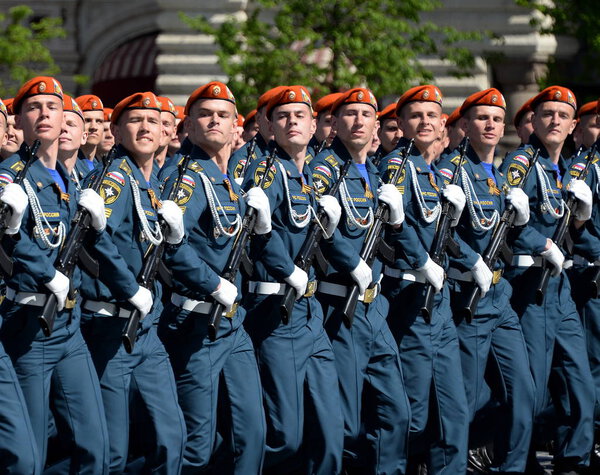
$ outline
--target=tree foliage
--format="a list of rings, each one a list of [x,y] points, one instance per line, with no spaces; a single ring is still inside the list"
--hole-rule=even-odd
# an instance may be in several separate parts
[[[550,62],[547,76],[543,80],[542,87],[554,83],[561,83],[585,90],[587,84],[593,88],[597,86],[597,81],[600,76],[600,13],[597,2],[586,0],[555,0],[551,2],[538,0],[516,0],[517,4],[536,10],[543,15],[535,17],[531,20],[532,25],[542,34],[564,35],[576,38],[579,44],[579,49],[576,55],[570,58],[558,60],[554,59]]]
[[[282,84],[301,84],[307,86],[318,97],[328,93],[367,84],[378,97],[397,95],[412,85],[432,80],[432,73],[418,61],[419,55],[446,58],[455,68],[455,74],[465,74],[475,61],[467,47],[460,46],[460,41],[480,39],[482,34],[460,32],[453,28],[422,21],[420,17],[423,12],[431,11],[439,6],[439,0],[255,0],[244,22],[231,17],[219,25],[212,25],[206,18],[181,15],[183,20],[194,29],[215,36],[220,64],[229,78],[229,86],[240,100],[240,109],[246,111],[254,107],[257,96],[269,88]]]
[[[8,14],[0,13],[0,97],[11,97],[16,93],[21,84],[29,79],[38,75],[54,75],[58,73],[59,69],[45,44],[50,39],[67,36],[61,25],[63,21],[59,18],[49,18],[33,19],[33,11],[29,6],[19,5],[9,9]]]

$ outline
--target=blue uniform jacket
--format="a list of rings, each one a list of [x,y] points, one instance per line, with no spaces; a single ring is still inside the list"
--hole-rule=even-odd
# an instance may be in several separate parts
[[[83,299],[104,301],[127,306],[126,300],[133,296],[138,289],[137,279],[142,269],[145,253],[149,245],[148,239],[143,235],[140,221],[135,208],[131,180],[135,180],[139,188],[141,206],[150,226],[154,230],[158,220],[157,212],[159,195],[157,182],[154,177],[147,183],[142,173],[124,147],[119,146],[115,158],[102,182],[100,193],[104,200],[107,219],[106,231],[98,235],[93,244],[92,255],[98,259],[101,275],[96,279],[83,272],[81,291]],[[161,286],[156,280],[153,291],[154,305],[152,311],[144,320],[143,328],[148,327],[160,314]],[[87,180],[93,179],[91,174]]]
[[[49,282],[55,275],[54,264],[60,250],[60,246],[53,249],[47,247],[41,238],[40,230],[36,226],[31,206],[29,206],[23,217],[20,231],[14,236],[5,236],[2,244],[14,261],[13,274],[5,280],[7,286],[17,291],[26,292],[50,293],[44,284]],[[44,217],[52,229],[56,230],[61,222],[65,227],[65,238],[71,228],[71,222],[77,210],[78,193],[75,183],[69,178],[66,169],[57,161],[56,168],[62,177],[66,187],[66,193],[62,193],[43,163],[38,158],[29,168],[26,178],[34,189],[41,206]],[[0,185],[4,186],[12,181],[23,165],[21,159],[26,157],[23,145],[18,152],[0,164]],[[43,231],[52,243],[56,241],[42,218]],[[79,284],[80,274],[77,269],[73,276],[73,284],[76,289]]]
[[[331,239],[320,241],[325,256],[336,271],[346,274],[356,268],[368,229],[361,229],[349,221],[342,196],[339,191],[336,196],[342,208],[342,215],[336,231]],[[349,203],[349,206],[359,222],[366,219],[370,209],[374,211],[378,204],[377,191],[379,184],[379,178],[378,171],[367,158],[366,167],[369,179],[367,184],[355,164],[351,165],[345,178],[345,182],[351,202],[355,208],[355,212]],[[330,148],[323,150],[310,164],[315,188],[320,195],[328,194],[330,189],[338,179],[339,172],[345,162],[352,159],[346,148],[340,140],[335,138]],[[377,259],[372,266],[373,276],[372,280],[377,281],[381,272],[381,263]],[[333,269],[329,269],[328,273],[332,273]]]
[[[78,178],[80,182],[83,182],[87,176],[93,169],[97,167],[100,162],[96,159],[93,159],[92,162],[93,166],[90,169],[90,162],[80,149],[78,152],[78,157],[73,171],[77,174],[77,178]]]
[[[232,154],[228,163],[228,175],[235,179],[241,178],[241,174],[248,158],[248,150],[251,144],[251,141],[249,141]],[[254,139],[256,143],[253,154],[250,158],[251,162],[253,162],[267,156],[269,153],[269,145],[258,131]]]

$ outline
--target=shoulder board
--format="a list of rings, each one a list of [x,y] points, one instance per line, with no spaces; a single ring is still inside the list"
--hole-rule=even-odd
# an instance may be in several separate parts
[[[128,164],[126,159],[123,159],[119,167],[119,169],[123,170],[127,175],[129,175],[133,172]]]
[[[535,155],[535,151],[534,147],[530,145],[526,145],[524,148],[525,153],[526,153],[531,157],[533,157]]]
[[[188,168],[189,169],[195,172],[199,173],[203,171],[203,167],[196,161],[195,160],[191,160],[189,163]]]
[[[325,157],[325,161],[334,167],[339,167],[340,165],[336,158],[332,155],[331,154]]]
[[[24,165],[23,161],[20,160],[16,162],[9,168],[12,170],[17,173],[20,171],[24,168]]]
[[[452,159],[451,157],[450,162],[457,166],[459,165],[460,158],[460,154],[456,154]],[[462,162],[463,166],[466,162],[468,160],[465,158],[463,158]]]

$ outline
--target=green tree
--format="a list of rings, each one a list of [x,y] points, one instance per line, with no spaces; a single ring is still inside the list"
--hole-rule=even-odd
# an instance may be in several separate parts
[[[559,36],[570,36],[577,39],[579,45],[577,53],[569,58],[553,59],[549,62],[548,72],[541,82],[542,87],[557,83],[571,87],[580,96],[595,100],[598,96],[597,85],[600,74],[600,11],[597,3],[589,0],[554,0],[550,2],[538,0],[515,0],[517,4],[536,10],[543,15],[532,18],[531,23],[541,34],[551,34]]]
[[[19,5],[9,9],[8,14],[0,13],[0,97],[11,97],[16,93],[20,85],[29,79],[38,75],[54,75],[58,73],[59,69],[45,44],[49,39],[66,36],[65,32],[61,25],[63,21],[59,18],[49,18],[33,19],[33,11],[29,6]]]
[[[434,56],[448,59],[455,68],[455,74],[465,74],[474,62],[473,56],[460,41],[480,39],[483,34],[476,32],[464,33],[452,28],[421,21],[420,17],[423,12],[432,11],[441,4],[437,0],[256,0],[245,21],[239,21],[232,17],[216,27],[201,16],[191,17],[181,14],[182,18],[192,29],[215,36],[220,64],[229,78],[229,86],[240,100],[240,110],[247,111],[254,107],[258,95],[271,87],[282,84],[301,84],[310,88],[316,97],[360,85],[368,85],[378,97],[398,94],[415,84],[430,81],[433,74],[417,61],[417,56]]]

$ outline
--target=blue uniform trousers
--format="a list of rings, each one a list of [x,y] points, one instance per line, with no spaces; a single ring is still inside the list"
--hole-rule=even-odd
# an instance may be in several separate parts
[[[534,399],[534,383],[530,372],[526,345],[517,315],[510,305],[511,287],[505,279],[501,279],[497,284],[492,286],[486,295],[480,300],[476,314],[470,324],[464,321],[457,321],[457,330],[461,353],[461,361],[471,422],[473,421],[482,401],[489,392],[485,379],[487,365],[490,361],[495,367],[493,374],[498,376],[499,380],[491,383],[492,387],[497,388],[503,392],[494,394],[501,403],[499,407],[494,407],[494,469],[505,472],[521,472],[525,470],[533,423]],[[467,284],[454,280],[450,280],[455,316],[465,304],[466,289],[472,289],[472,283]],[[482,428],[489,432],[490,426]]]
[[[72,442],[70,470],[77,473],[93,475],[107,473],[108,465],[108,441],[106,425],[97,376],[88,350],[83,339],[75,316],[71,317],[78,309],[72,311],[64,310],[57,314],[52,335],[47,338],[43,336],[37,317],[42,308],[16,304],[6,300],[0,308],[4,321],[0,334],[2,342],[13,363],[27,406],[37,446],[38,464],[43,467],[46,457],[49,420],[49,398],[51,382],[56,385],[55,389],[62,399],[68,411],[65,415],[71,434]]]
[[[286,474],[302,466],[306,473],[328,475],[340,473],[343,447],[343,425],[337,381],[337,377],[332,346],[324,330],[321,308],[314,297],[301,299],[295,302],[289,324],[283,326],[279,312],[280,296],[266,296],[249,294],[245,326],[254,343],[263,387],[267,426],[267,441],[265,463],[266,473]]]
[[[208,339],[208,315],[188,312],[168,303],[160,322],[159,333],[169,354],[174,370],[180,404],[186,424],[188,436],[184,454],[183,473],[195,473],[208,467],[215,449],[217,425],[217,404],[220,395],[224,399],[230,425],[226,430],[231,433],[232,441],[230,458],[233,462],[231,467],[223,467],[218,462],[214,468],[215,473],[256,474],[261,472],[264,453],[266,428],[262,400],[262,392],[254,350],[250,339],[242,325],[244,309],[239,309],[232,319],[222,317],[216,341]],[[224,385],[220,386],[221,376]]]
[[[384,277],[381,290],[391,303],[387,321],[399,347],[406,388],[411,407],[411,419],[409,449],[409,457],[426,451],[429,457],[429,473],[457,474],[466,473],[467,446],[469,419],[468,408],[462,374],[458,339],[450,308],[448,286],[436,295],[430,323],[426,323],[420,314],[420,308],[424,301],[424,284]]]
[[[381,295],[368,305],[358,301],[352,327],[348,329],[342,322],[341,308],[344,299],[323,294],[318,294],[327,316],[325,327],[332,343],[340,388],[341,405],[344,421],[344,466],[360,468],[363,474],[400,474],[406,472],[408,437],[410,421],[410,407],[404,386],[398,348],[386,320],[389,306],[387,300]]]
[[[553,363],[561,368],[568,395],[568,410],[554,398],[559,427],[555,457],[555,462],[584,465],[588,463],[593,441],[593,415],[595,398],[592,375],[586,353],[582,325],[571,296],[571,289],[565,273],[550,278],[543,305],[538,307],[534,302],[535,290],[540,276],[540,267],[512,268],[506,274],[513,287],[512,305],[519,316],[528,351],[530,367],[535,385],[535,416],[539,415],[544,409],[549,395],[548,384]]]
[[[155,325],[139,332],[132,354],[126,352],[121,341],[121,334],[126,323],[125,319],[117,317],[94,317],[92,313],[82,320],[82,329],[89,347],[99,377],[109,436],[110,450],[110,473],[119,474],[125,469],[128,455],[130,388],[132,380],[134,380],[150,417],[156,436],[154,447],[150,448],[151,454],[146,457],[146,468],[154,473],[169,474],[176,474],[180,473],[185,441],[185,427],[182,414],[177,402],[177,394],[173,374],[167,353],[159,339]]]
[[[582,322],[586,343],[587,353],[594,382],[595,394],[595,413],[594,422],[596,434],[600,432],[600,298],[591,298],[589,292],[590,281],[598,267],[593,266],[591,267],[574,267],[568,271],[568,273],[573,291],[573,297]]]
[[[12,364],[1,343],[0,344],[0,472],[11,474],[39,474],[42,468],[37,453],[37,447],[30,421],[25,400]]]

